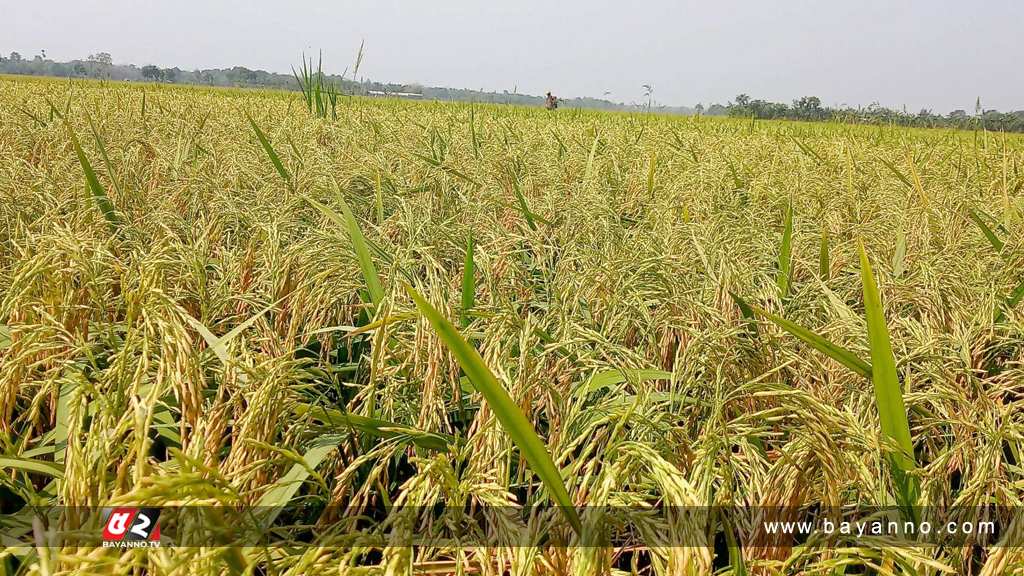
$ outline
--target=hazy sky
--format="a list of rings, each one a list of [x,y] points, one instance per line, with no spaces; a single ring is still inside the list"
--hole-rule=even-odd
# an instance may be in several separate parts
[[[303,52],[323,51],[330,72],[339,72],[351,64],[361,39],[366,40],[366,56],[360,74],[375,80],[445,86],[541,94],[549,89],[561,96],[597,96],[625,102],[642,100],[642,84],[653,84],[658,102],[674,105],[722,102],[744,92],[754,97],[787,102],[802,95],[817,95],[827,104],[867,105],[874,101],[915,111],[925,107],[944,113],[959,107],[971,111],[979,95],[985,108],[1024,110],[1024,0],[996,0],[977,2],[938,0],[749,1],[745,0],[616,2],[601,0],[519,1],[451,0],[291,0],[188,0],[137,2],[127,0],[0,0],[0,52],[18,51],[29,58],[45,48],[49,57],[65,61],[99,51],[111,52],[115,61],[183,68],[243,66],[287,73]]]

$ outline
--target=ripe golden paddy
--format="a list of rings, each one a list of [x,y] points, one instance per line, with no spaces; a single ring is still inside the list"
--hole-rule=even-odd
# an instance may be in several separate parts
[[[631,114],[339,97],[336,120],[311,117],[298,93],[16,79],[0,78],[0,426],[4,514],[31,506],[193,505],[276,508],[267,521],[282,529],[313,526],[272,550],[200,547],[131,550],[13,546],[0,553],[0,574],[121,573],[134,569],[159,574],[279,573],[686,574],[1021,574],[1020,522],[1002,527],[1018,547],[973,539],[961,546],[901,546],[837,535],[804,544],[784,535],[754,542],[755,527],[726,518],[686,524],[659,517],[640,527],[641,541],[631,546],[582,546],[587,530],[614,522],[554,507],[500,524],[528,547],[502,541],[405,547],[395,533],[444,538],[454,533],[463,509],[569,504],[579,508],[836,506],[862,504],[898,507],[909,518],[915,506],[1020,506],[1024,448],[1024,139],[996,133]],[[447,504],[428,524],[402,514]]]

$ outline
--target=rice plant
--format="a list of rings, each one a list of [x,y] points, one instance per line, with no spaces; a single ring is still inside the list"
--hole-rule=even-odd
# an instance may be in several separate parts
[[[0,574],[734,574],[1023,574],[1022,522],[1013,523],[1024,483],[1024,231],[1024,138],[1000,134],[704,117],[684,117],[343,97],[311,59],[295,75],[302,93],[0,78]],[[938,509],[992,509],[1003,545],[978,533],[944,546],[879,536],[766,534],[749,511],[788,522],[830,507],[891,507],[897,519],[925,520]],[[166,547],[147,550],[104,549],[94,526],[59,541],[59,524],[32,523],[33,515],[119,506],[164,507]],[[202,531],[172,521],[170,509],[210,513]],[[247,529],[263,538],[259,546],[219,546]]]
[[[312,58],[307,59],[303,54],[302,63],[299,70],[291,69],[300,90],[308,112],[318,118],[325,118],[329,117],[333,120],[337,120],[337,110],[338,98],[341,93],[340,86],[329,80],[323,72],[321,51],[314,69]]]

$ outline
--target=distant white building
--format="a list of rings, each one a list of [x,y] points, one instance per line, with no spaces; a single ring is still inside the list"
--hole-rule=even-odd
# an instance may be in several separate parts
[[[366,94],[373,97],[387,97],[410,98],[422,98],[422,94],[417,93],[399,92],[392,92],[369,90]]]

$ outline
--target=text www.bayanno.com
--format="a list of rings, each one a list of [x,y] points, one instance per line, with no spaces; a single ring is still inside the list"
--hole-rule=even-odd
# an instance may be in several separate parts
[[[991,521],[958,521],[933,523],[926,521],[911,521],[875,520],[853,521],[833,521],[825,518],[819,521],[767,521],[762,524],[764,531],[769,534],[800,536],[809,536],[815,534],[853,536],[858,537],[891,536],[907,537],[920,536],[948,536],[993,535],[996,531],[996,523]]]

